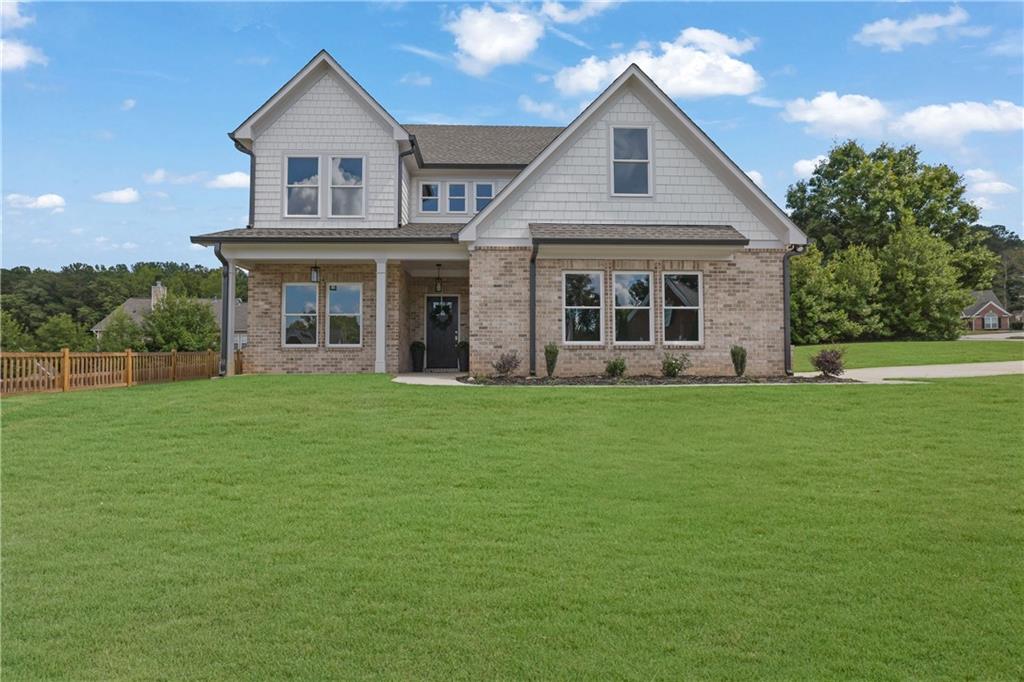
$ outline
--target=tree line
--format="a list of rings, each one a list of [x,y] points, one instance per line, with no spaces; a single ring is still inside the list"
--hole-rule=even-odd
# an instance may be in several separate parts
[[[39,268],[18,267],[0,270],[0,346],[5,350],[31,350],[48,351],[66,347],[76,350],[123,350],[130,347],[139,350],[202,350],[215,347],[219,340],[215,318],[209,308],[193,299],[219,297],[221,290],[221,269],[181,263],[140,262],[133,265],[98,266],[76,263],[55,271]],[[116,314],[98,342],[89,329],[131,297],[150,297],[150,289],[159,280],[168,290],[168,296],[138,325],[126,313]],[[247,275],[240,271],[236,278],[236,298],[247,298]]]
[[[980,209],[967,199],[964,179],[949,166],[923,164],[915,146],[897,148],[884,144],[869,152],[852,140],[834,146],[808,179],[791,186],[786,195],[792,218],[812,241],[805,255],[791,259],[792,294],[791,299],[792,335],[796,344],[883,339],[954,339],[962,332],[961,311],[971,301],[970,291],[992,287],[1011,311],[1024,307],[1024,241],[1003,226],[979,226]]]

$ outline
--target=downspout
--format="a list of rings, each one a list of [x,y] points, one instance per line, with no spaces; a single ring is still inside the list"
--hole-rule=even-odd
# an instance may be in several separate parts
[[[230,306],[234,299],[234,292],[229,291],[230,273],[230,264],[221,253],[221,243],[217,242],[214,246],[214,254],[222,264],[222,308],[220,336],[220,353],[219,376],[223,377],[227,374],[227,370],[229,357],[228,352],[230,341],[227,337],[227,323],[230,313]]]
[[[397,227],[401,227],[402,223],[401,208],[402,208],[401,199],[403,171],[403,164],[402,160],[404,157],[415,153],[415,138],[410,136],[410,149],[399,152],[397,159],[396,207]]]
[[[235,139],[232,133],[228,133],[229,138],[233,141],[235,148],[239,151],[249,156],[250,160],[249,185],[249,215],[247,228],[253,228],[254,224],[254,206],[255,184],[255,160],[254,153]]]
[[[530,323],[529,346],[530,358],[529,370],[530,376],[536,376],[536,260],[538,253],[539,246],[535,240],[532,246],[529,274],[529,297],[530,307],[529,309]]]
[[[790,244],[783,258],[784,300],[784,369],[787,376],[793,376],[791,345],[791,310],[790,301],[791,297],[790,258],[795,255],[802,255],[806,249],[806,245],[794,245]]]

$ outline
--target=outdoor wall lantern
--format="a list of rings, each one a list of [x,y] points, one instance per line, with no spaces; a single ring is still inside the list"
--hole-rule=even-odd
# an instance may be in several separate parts
[[[319,266],[315,264],[310,270],[310,283],[318,283],[320,279],[320,270]]]
[[[435,293],[441,293],[443,285],[443,281],[441,277],[441,264],[437,264],[437,275],[435,279],[434,285],[434,289]]]

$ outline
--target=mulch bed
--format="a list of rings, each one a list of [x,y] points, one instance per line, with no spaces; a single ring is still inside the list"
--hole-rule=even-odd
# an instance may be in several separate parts
[[[469,376],[460,376],[457,380],[463,383],[478,385],[562,386],[627,385],[703,385],[726,384],[792,384],[825,383],[857,383],[856,380],[839,377],[817,376],[811,377],[781,376],[763,377],[699,376],[687,375],[674,378],[655,376],[628,376],[621,378],[612,378],[604,376],[556,377],[489,377],[484,380],[479,380]]]

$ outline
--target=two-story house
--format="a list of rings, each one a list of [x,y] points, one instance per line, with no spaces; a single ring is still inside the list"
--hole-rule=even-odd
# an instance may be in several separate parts
[[[250,156],[250,225],[192,237],[193,242],[213,246],[224,267],[224,290],[233,292],[235,267],[249,271],[248,372],[399,372],[411,369],[410,343],[425,342],[427,369],[455,368],[457,341],[469,339],[471,372],[489,372],[497,356],[514,349],[522,359],[522,374],[544,366],[543,345],[553,342],[561,347],[557,370],[563,375],[600,374],[609,358],[623,356],[631,373],[659,373],[664,353],[686,351],[697,374],[729,374],[731,345],[745,346],[751,375],[781,374],[789,369],[788,314],[788,258],[807,242],[804,233],[635,65],[630,66],[567,127],[400,124],[323,50],[230,135],[238,150]],[[231,335],[232,315],[227,311],[224,332]]]

